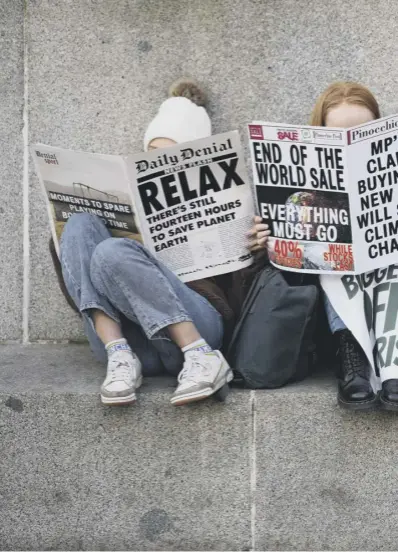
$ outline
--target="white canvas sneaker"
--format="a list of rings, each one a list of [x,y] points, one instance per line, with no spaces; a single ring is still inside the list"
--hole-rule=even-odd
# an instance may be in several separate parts
[[[220,351],[214,351],[210,354],[202,352],[193,352],[188,355],[184,363],[183,368],[178,377],[179,384],[171,399],[173,405],[181,405],[196,401],[202,400],[218,392],[227,391],[228,384],[233,378],[233,374],[231,369]],[[219,397],[223,399],[226,393]]]
[[[135,402],[136,398],[135,391],[142,385],[142,375],[141,364],[136,355],[128,353],[124,351],[116,351],[110,357],[108,361],[107,372],[106,378],[101,387],[101,403],[108,405],[123,405]]]

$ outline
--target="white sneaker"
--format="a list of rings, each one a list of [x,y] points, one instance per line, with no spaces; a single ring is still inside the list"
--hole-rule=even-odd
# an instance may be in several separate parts
[[[213,351],[212,354],[201,352],[193,352],[188,355],[184,363],[183,368],[178,377],[179,384],[171,399],[171,403],[175,405],[182,405],[188,403],[205,399],[215,393],[233,379],[233,374],[231,369],[220,351]]]
[[[142,385],[142,375],[141,364],[136,355],[128,353],[125,351],[116,351],[110,357],[108,361],[106,378],[101,387],[101,400],[103,404],[110,405],[122,405],[132,403],[136,401],[136,396],[135,391]]]

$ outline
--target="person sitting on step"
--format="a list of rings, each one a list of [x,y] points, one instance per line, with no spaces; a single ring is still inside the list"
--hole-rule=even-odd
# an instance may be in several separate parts
[[[107,375],[101,387],[101,402],[108,405],[128,404],[136,401],[136,391],[142,383],[142,377],[167,373],[178,377],[178,385],[171,399],[172,404],[179,405],[203,399],[226,390],[233,377],[232,371],[220,350],[224,339],[228,336],[254,276],[265,264],[266,257],[261,250],[254,264],[247,269],[186,284],[161,263],[139,242],[125,238],[112,238],[109,231],[99,217],[86,213],[72,215],[66,224],[61,239],[59,261],[52,241],[51,251],[61,287],[68,300],[82,315],[85,329],[91,348],[98,358],[107,362]],[[180,79],[171,86],[169,98],[163,102],[157,114],[147,128],[144,138],[144,150],[168,147],[179,143],[211,136],[211,123],[205,107],[205,96],[200,87],[190,79]],[[262,249],[269,235],[269,229],[257,220],[248,237],[248,247],[254,252]]]
[[[355,276],[321,275],[320,281],[324,291],[324,303],[329,326],[336,339],[338,360],[338,402],[341,407],[352,410],[366,410],[374,408],[379,402],[384,409],[398,411],[398,356],[394,354],[385,355],[384,360],[381,349],[377,344],[379,335],[384,333],[386,325],[391,327],[391,337],[395,344],[397,338],[396,315],[387,323],[387,316],[379,312],[387,309],[387,304],[398,304],[395,289],[389,281],[398,278],[398,265],[393,265],[387,268]],[[376,99],[366,87],[354,82],[337,82],[328,87],[318,99],[315,105],[310,122],[311,126],[320,126],[338,128],[349,128],[368,123],[380,118],[380,110]],[[347,293],[348,287],[356,289],[355,298],[355,307],[352,302],[354,293]],[[389,296],[378,299],[380,292]],[[370,336],[375,335],[376,346]],[[357,279],[365,283],[360,286]],[[385,343],[385,336],[380,338]],[[377,391],[381,387],[380,395]]]

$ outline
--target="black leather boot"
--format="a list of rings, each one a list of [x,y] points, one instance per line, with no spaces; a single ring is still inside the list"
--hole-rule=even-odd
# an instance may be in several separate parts
[[[383,382],[382,384],[382,388],[380,396],[380,400],[382,408],[387,410],[398,411],[398,379],[391,379]]]
[[[367,410],[373,408],[377,400],[377,396],[373,390],[369,380],[369,364],[366,356],[361,347],[348,329],[337,332],[339,349],[338,353],[340,362],[340,370],[338,386],[338,401],[341,406],[347,409],[356,410]]]

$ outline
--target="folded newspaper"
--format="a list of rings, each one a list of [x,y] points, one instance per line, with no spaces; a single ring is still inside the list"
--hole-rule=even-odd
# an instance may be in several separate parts
[[[271,263],[286,270],[328,274],[361,273],[390,265],[398,262],[398,115],[384,118],[349,129],[301,126],[256,122],[248,126],[254,181],[259,212],[271,229],[272,236],[268,244]]]
[[[54,240],[59,252],[59,242],[65,223],[74,213],[90,213],[101,217],[113,236],[140,240],[152,253],[185,282],[230,272],[249,266],[253,259],[247,248],[247,233],[251,226],[254,209],[252,188],[248,180],[238,131],[226,133],[164,149],[128,156],[104,155],[72,151],[40,144],[32,145],[31,151],[46,200]]]

